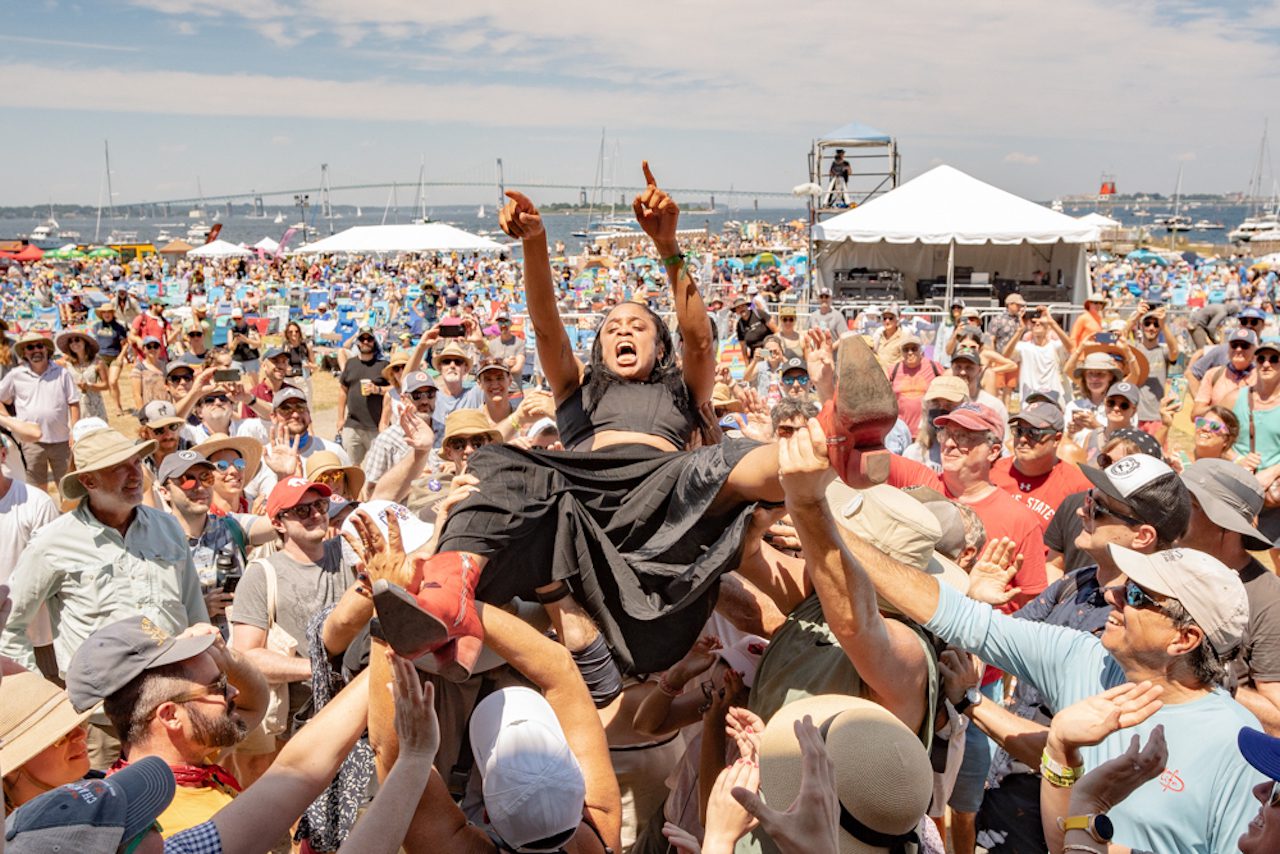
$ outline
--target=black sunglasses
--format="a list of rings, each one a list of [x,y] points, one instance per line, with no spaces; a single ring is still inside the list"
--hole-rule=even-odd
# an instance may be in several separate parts
[[[1025,439],[1035,444],[1039,444],[1055,436],[1059,431],[1052,427],[1033,427],[1028,425],[1016,424],[1011,427],[1011,431],[1015,438],[1021,439]]]
[[[1280,363],[1280,353],[1269,351],[1268,352],[1255,354],[1255,360],[1259,365],[1266,364],[1275,364]]]
[[[1083,509],[1086,516],[1092,523],[1100,515],[1112,517],[1130,526],[1140,526],[1147,523],[1134,517],[1119,513],[1107,506],[1100,503],[1095,496],[1095,490],[1091,489],[1085,494]]]

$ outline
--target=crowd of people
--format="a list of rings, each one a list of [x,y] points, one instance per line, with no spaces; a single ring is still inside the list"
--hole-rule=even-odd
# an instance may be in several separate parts
[[[953,303],[941,317],[904,305],[841,308],[825,290],[809,306],[780,271],[695,277],[677,207],[648,169],[634,211],[660,267],[604,266],[585,296],[531,199],[512,191],[501,225],[521,246],[521,262],[451,256],[381,262],[263,262],[302,287],[340,275],[416,322],[352,327],[345,336],[291,320],[276,333],[257,321],[289,293],[250,284],[214,331],[209,291],[254,281],[256,266],[185,267],[182,305],[120,287],[101,302],[36,273],[61,321],[58,333],[12,322],[0,359],[0,758],[9,851],[38,852],[596,852],[1268,852],[1280,850],[1280,416],[1280,345],[1268,299],[1275,278],[1232,264],[1215,269],[1231,298],[1182,313],[1175,272],[1101,264],[1082,314],[1066,316],[1012,294],[992,311]],[[155,272],[146,260],[100,271],[113,285]],[[336,421],[322,430],[315,419],[336,387]]]

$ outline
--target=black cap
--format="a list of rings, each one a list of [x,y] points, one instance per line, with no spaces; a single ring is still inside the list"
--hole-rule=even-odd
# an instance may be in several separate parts
[[[808,375],[807,364],[803,359],[798,357],[793,357],[786,362],[782,368],[781,373],[786,373],[792,371],[801,371]]]

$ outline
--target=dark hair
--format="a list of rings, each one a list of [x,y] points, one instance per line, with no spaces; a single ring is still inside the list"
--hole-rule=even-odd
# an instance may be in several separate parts
[[[1197,680],[1205,687],[1211,688],[1222,684],[1226,674],[1222,658],[1212,646],[1206,635],[1199,645],[1187,654],[1187,662]],[[1180,601],[1169,599],[1160,603],[1160,610],[1171,619],[1176,629],[1184,629],[1198,625]]]
[[[795,417],[800,417],[806,420],[817,416],[819,410],[817,404],[809,400],[784,397],[773,407],[770,414],[773,429],[776,433],[779,424],[783,421]]]
[[[610,315],[623,305],[636,305],[647,313],[656,328],[657,342],[657,354],[654,367],[648,378],[638,382],[663,385],[669,391],[678,411],[688,419],[689,423],[695,425],[700,423],[676,356],[674,342],[670,332],[662,318],[648,306],[640,303],[623,303],[606,313],[595,329],[595,336],[590,355],[589,370],[586,386],[583,391],[583,400],[587,414],[591,415],[609,387],[630,382],[610,370],[604,362],[601,332]]]
[[[149,722],[156,709],[164,702],[187,688],[188,677],[185,665],[181,661],[144,671],[121,688],[103,699],[103,709],[124,744],[138,744],[146,741]]]
[[[1238,419],[1232,410],[1223,406],[1216,404],[1209,407],[1205,414],[1217,416],[1221,420],[1228,431],[1227,446],[1234,445],[1240,434],[1240,425]]]

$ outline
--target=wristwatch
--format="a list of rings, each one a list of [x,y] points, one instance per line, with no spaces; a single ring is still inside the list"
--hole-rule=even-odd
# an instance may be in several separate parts
[[[953,704],[957,714],[962,714],[971,707],[974,707],[980,704],[984,698],[984,696],[975,685],[966,690],[964,697],[957,703]]]
[[[1058,818],[1058,824],[1063,831],[1076,830],[1086,830],[1097,843],[1108,843],[1112,838],[1114,831],[1113,823],[1105,813],[1099,813],[1062,818]]]

